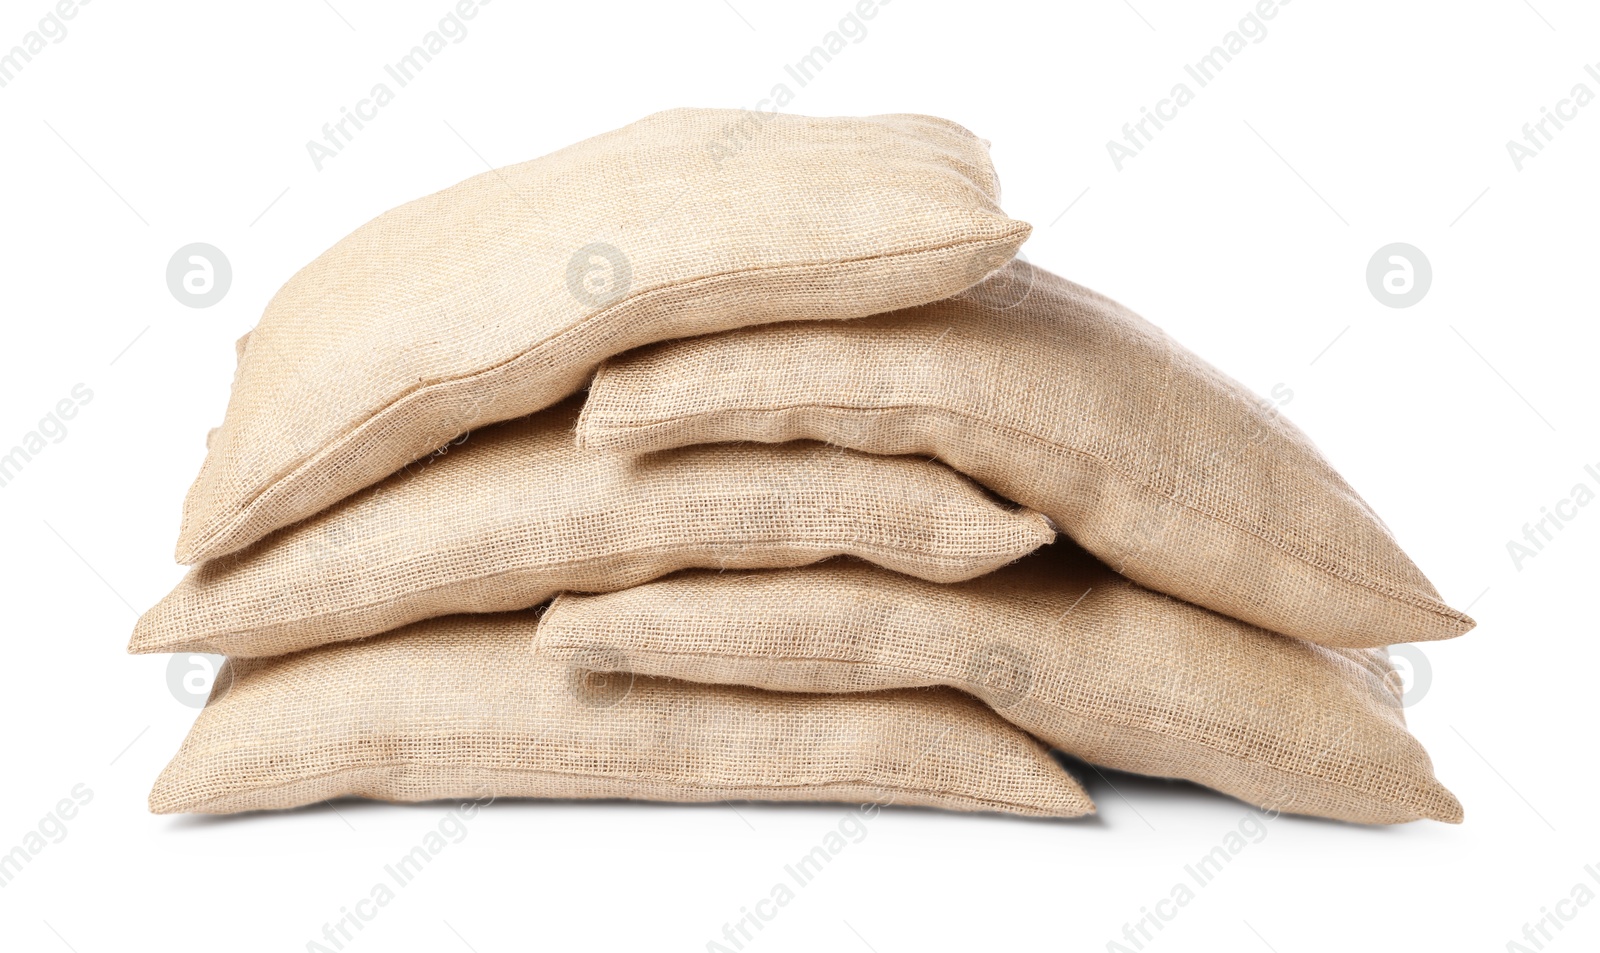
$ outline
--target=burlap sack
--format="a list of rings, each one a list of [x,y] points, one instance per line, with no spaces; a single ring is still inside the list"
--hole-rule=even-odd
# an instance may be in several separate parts
[[[547,612],[540,634],[540,655],[556,660],[585,659],[590,667],[791,691],[842,692],[947,684],[972,692],[1030,734],[1092,763],[1150,775],[1189,779],[1263,807],[1365,823],[1390,823],[1426,818],[1458,823],[1461,806],[1433,776],[1429,756],[1405,728],[1395,674],[1383,649],[1333,649],[1274,634],[1145,589],[1111,572],[1064,540],[990,576],[951,586],[932,585],[859,563],[837,561],[803,569],[721,574],[694,571],[602,597],[561,595]]]
[[[770,321],[853,317],[933,301],[964,289],[1012,256],[1030,228],[1001,214],[986,144],[955,124],[926,116],[824,119],[697,109],[664,112],[533,161],[492,171],[386,213],[356,230],[294,276],[273,298],[248,343],[223,424],[187,499],[176,556],[189,564],[236,550],[376,482],[469,429],[534,412],[579,389],[602,358],[647,342]]]
[[[653,346],[606,363],[592,387],[578,433],[585,447],[634,452],[718,441],[815,439],[874,453],[935,456],[1004,495],[1044,512],[1065,532],[1116,569],[1144,585],[1276,631],[1335,646],[1368,647],[1457,636],[1474,623],[1446,605],[1378,518],[1324,459],[1306,436],[1265,403],[1117,303],[1019,260],[954,300],[856,322],[788,324]]]
[[[248,548],[191,570],[177,588],[139,620],[129,647],[132,652],[202,651],[235,656],[264,656],[375,634],[424,618],[460,612],[491,612],[532,607],[562,590],[605,591],[629,586],[686,567],[749,568],[796,566],[839,554],[854,555],[937,582],[972,578],[1024,555],[1054,537],[1044,516],[997,502],[969,479],[935,462],[877,457],[814,443],[691,448],[635,459],[580,451],[571,434],[579,406],[576,399],[527,418],[487,428],[314,517]]]
[[[604,678],[536,657],[534,613],[437,618],[367,642],[338,644],[271,659],[230,660],[181,749],[159,778],[150,797],[151,811],[220,813],[292,807],[347,795],[398,801],[487,797],[630,798],[673,801],[761,800],[881,802],[1044,816],[1078,816],[1094,810],[1085,793],[1039,744],[967,696],[951,691],[808,696],[650,679]]]

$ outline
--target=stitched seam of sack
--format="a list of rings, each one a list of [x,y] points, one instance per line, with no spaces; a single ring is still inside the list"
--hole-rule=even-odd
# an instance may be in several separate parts
[[[809,402],[779,406],[685,413],[655,418],[648,423],[608,425],[595,423],[595,428],[621,434],[646,431],[697,418],[713,419],[730,414],[773,414],[802,409],[838,410],[864,414],[888,411],[936,411],[1007,432],[1015,438],[1086,459],[1101,465],[1110,473],[1135,488],[1155,494],[1191,512],[1255,538],[1309,566],[1381,595],[1464,624],[1466,618],[1448,605],[1401,590],[1398,584],[1389,580],[1359,578],[1351,570],[1333,566],[1221,516],[1174,497],[1125,471],[1116,464],[1088,451],[1062,445],[1002,422],[960,409],[933,404],[900,404],[865,407],[840,404]]]
[[[716,791],[728,788],[763,790],[786,790],[845,786],[902,793],[932,795],[968,803],[1031,811],[1047,810],[1040,805],[979,796],[927,787],[913,787],[854,779],[782,784],[736,784],[686,783],[669,778],[631,774],[604,775],[587,772],[528,768],[500,768],[462,763],[442,765],[446,768],[475,770],[499,773],[628,782],[640,780],[673,788],[704,791]],[[323,772],[305,775],[266,786],[253,788],[243,793],[217,796],[199,802],[196,807],[201,808],[355,771],[390,768],[418,768],[436,770],[442,766],[436,763],[412,761],[391,761],[355,764]],[[1085,794],[1074,791],[1072,800],[1093,810],[1093,804]],[[506,795],[520,799],[531,796]],[[532,799],[550,799],[532,795]]]
[[[1237,762],[1261,767],[1285,776],[1315,781],[1366,795],[1374,801],[1407,809],[1411,813],[1417,813],[1413,805],[1358,785],[1280,765],[1244,754],[1230,752],[1184,733],[1169,734],[1145,725],[1042,700],[1032,695],[1025,696],[1039,704],[1062,709],[1070,716],[1110,725],[1118,729],[1142,732],[1167,741],[1174,740],[1205,752]],[[930,683],[924,687],[943,686],[970,692],[970,682],[875,661],[814,656],[758,656],[703,652],[654,650],[659,654],[672,658],[687,658],[711,660],[740,659],[756,662],[824,663],[852,667],[866,667],[880,669]],[[542,647],[558,650],[564,648],[586,648],[591,644],[588,640],[564,642],[555,634],[546,634],[541,640]],[[1403,776],[1379,763],[1352,756],[1349,762],[1371,768],[1370,774],[1404,780]],[[1423,795],[1422,800],[1430,800],[1427,789],[1411,782],[1399,785]],[[625,646],[617,646],[625,655],[630,650]],[[870,688],[862,690],[875,691],[892,689]]]
[[[653,296],[690,289],[697,285],[721,280],[736,275],[772,275],[839,265],[916,258],[958,248],[1003,245],[1016,237],[1014,228],[1011,233],[987,239],[957,241],[891,253],[730,271],[642,291],[585,318],[506,360],[463,376],[447,378],[415,386],[393,399],[378,411],[327,443],[299,465],[274,479],[254,495],[232,517],[212,524],[190,549],[202,549],[222,535],[243,525],[260,505],[271,497],[276,489],[335,455],[339,449],[401,407],[430,392],[474,383],[481,378],[499,374],[520,363],[535,363],[542,352],[560,346],[570,337],[584,331],[617,310],[640,303]],[[1026,223],[1002,218],[1005,223],[1026,227]]]

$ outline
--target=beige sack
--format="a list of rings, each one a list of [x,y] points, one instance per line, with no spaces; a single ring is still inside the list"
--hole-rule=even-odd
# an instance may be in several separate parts
[[[1113,568],[1142,584],[1266,628],[1330,645],[1366,647],[1453,637],[1471,629],[1472,620],[1445,605],[1380,520],[1331,467],[1305,435],[1256,397],[1119,304],[1019,260],[965,295],[929,306],[848,323],[805,323],[746,330],[650,347],[607,363],[595,380],[579,429],[586,447],[635,452],[718,441],[815,439],[874,453],[935,456],[1004,495],[1037,509]]]
[[[795,570],[720,574],[694,571],[606,596],[560,596],[541,625],[540,656],[647,674],[792,691],[831,693],[945,684],[970,691],[1038,738],[1092,763],[1149,775],[1190,779],[1263,807],[1367,823],[1462,819],[1459,803],[1434,777],[1428,755],[1405,728],[1395,674],[1383,649],[1333,649],[1270,633],[1136,586],[1063,541],[991,576],[952,586],[933,585],[862,564],[841,561]]]
[[[273,298],[247,343],[224,421],[186,501],[176,556],[189,564],[237,550],[271,531],[314,514],[475,427],[532,413],[578,390],[602,358],[647,342],[790,318],[849,318],[928,302],[959,292],[1012,256],[1030,228],[1001,214],[986,144],[952,122],[924,116],[825,119],[684,108],[659,114],[532,161],[495,170],[387,212],[353,232],[295,275]]]
[[[971,578],[1018,558],[1054,538],[1044,516],[994,501],[987,491],[940,464],[917,459],[877,457],[814,443],[690,448],[636,459],[584,452],[575,446],[572,430],[579,404],[574,400],[527,418],[484,429],[305,522],[280,531],[244,551],[194,567],[173,591],[139,620],[128,650],[136,653],[194,651],[261,657],[375,634],[434,615],[526,609],[564,590],[605,591],[631,586],[681,568],[763,568],[801,565],[842,553],[938,582]]]
[[[879,802],[1044,816],[1078,816],[1094,810],[1085,793],[1039,744],[975,701],[954,691],[904,691],[815,697],[649,679],[603,678],[536,657],[534,613],[439,618],[366,642],[334,645],[270,659],[230,660],[181,749],[157,781],[149,799],[151,811],[220,813],[291,807],[349,795],[397,801],[487,797],[628,798],[675,801],[761,800]]]

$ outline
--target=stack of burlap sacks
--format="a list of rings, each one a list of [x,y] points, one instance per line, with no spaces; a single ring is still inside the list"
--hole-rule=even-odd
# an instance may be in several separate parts
[[[1473,622],[1446,606],[1379,519],[1297,430],[1265,403],[1118,304],[1015,257],[1030,227],[1003,216],[986,143],[947,121],[919,116],[830,119],[678,109],[410,203],[365,224],[290,279],[241,346],[230,404],[186,503],[177,556],[193,571],[137,624],[132,652],[214,652],[230,657],[192,731],[150,796],[155,812],[227,812],[290,807],[348,795],[403,801],[486,797],[843,800],[1056,816],[1090,813],[1093,804],[1049,749],[1109,768],[1195,781],[1264,808],[1372,823],[1462,817],[1404,722],[1399,681],[1384,646],[1461,635]]]

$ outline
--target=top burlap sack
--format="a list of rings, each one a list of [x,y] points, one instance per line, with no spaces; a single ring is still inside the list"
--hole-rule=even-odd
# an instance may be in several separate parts
[[[953,123],[922,115],[827,119],[686,109],[664,112],[533,161],[489,172],[390,211],[354,231],[289,280],[271,301],[245,348],[225,417],[186,501],[176,558],[190,564],[235,551],[376,482],[469,429],[537,411],[576,391],[604,357],[650,342],[772,321],[851,318],[937,300],[967,288],[1013,255],[1030,228],[1001,214],[985,143]]]
[[[960,297],[849,323],[801,323],[736,331],[650,347],[605,363],[594,381],[578,429],[583,446],[633,453],[717,441],[816,439],[872,453],[935,456],[1009,498],[1033,507],[1091,552],[1138,583],[1271,630],[1336,647],[1366,647],[1456,637],[1472,627],[1472,619],[1446,605],[1386,527],[1300,430],[1240,385],[1116,302],[1019,260]]]

